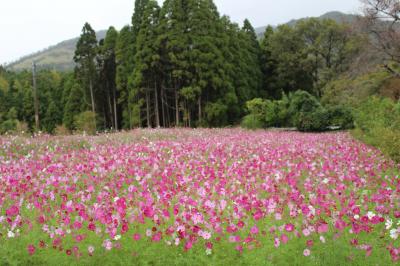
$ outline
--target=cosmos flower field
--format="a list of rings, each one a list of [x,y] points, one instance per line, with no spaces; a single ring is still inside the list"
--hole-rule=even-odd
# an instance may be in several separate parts
[[[353,139],[349,133],[304,134],[295,132],[249,131],[238,129],[170,129],[166,130],[136,130],[129,132],[96,136],[78,136],[0,137],[0,265],[80,264],[85,265],[341,265],[388,265],[400,263],[400,189],[399,166],[387,159],[377,150]]]

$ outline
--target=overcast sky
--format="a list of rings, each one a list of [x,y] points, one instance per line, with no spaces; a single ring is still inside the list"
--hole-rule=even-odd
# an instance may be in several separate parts
[[[95,30],[105,29],[112,25],[119,28],[129,23],[133,12],[134,0],[12,0],[1,0],[0,25],[0,64],[15,60],[22,56],[38,51],[64,40],[78,36],[83,25],[87,20]],[[274,25],[287,22],[292,19],[310,16],[318,16],[329,11],[340,11],[350,13],[358,13],[360,8],[359,0],[214,0],[218,7],[221,14],[229,15],[233,21],[240,22],[248,17],[255,27],[271,24]],[[162,0],[157,0],[162,4]]]

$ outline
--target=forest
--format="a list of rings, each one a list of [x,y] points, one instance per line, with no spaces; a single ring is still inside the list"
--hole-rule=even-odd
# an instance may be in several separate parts
[[[352,127],[356,109],[371,96],[385,97],[396,103],[400,96],[398,66],[400,52],[396,43],[398,31],[398,13],[386,13],[394,8],[382,5],[385,1],[367,1],[364,5],[364,14],[352,23],[340,23],[333,20],[312,18],[301,20],[294,25],[269,26],[262,37],[257,36],[249,20],[245,20],[242,26],[232,22],[229,17],[220,15],[212,0],[168,0],[160,7],[156,0],[136,0],[131,23],[120,30],[110,27],[104,39],[98,41],[94,30],[89,23],[84,24],[76,49],[74,59],[76,66],[72,73],[41,69],[36,74],[39,123],[35,124],[35,116],[32,71],[12,72],[0,67],[0,133],[44,131],[50,133],[63,133],[79,131],[94,132],[130,129],[140,127],[220,127],[242,125],[249,128],[266,127],[296,127],[300,129],[322,131],[329,126]],[[301,111],[303,101],[311,102],[310,112]],[[387,16],[385,23],[380,19],[382,14]],[[321,124],[321,120],[330,122]]]

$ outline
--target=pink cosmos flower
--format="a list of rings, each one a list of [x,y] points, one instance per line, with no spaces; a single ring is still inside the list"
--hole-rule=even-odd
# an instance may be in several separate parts
[[[288,236],[285,234],[283,234],[283,236],[282,234],[280,238],[283,244],[287,244],[289,240]]]
[[[288,232],[293,232],[295,228],[296,227],[292,224],[290,223],[285,225],[285,230]]]
[[[305,249],[303,252],[303,255],[307,257],[310,256],[311,252],[309,249]]]
[[[18,215],[19,213],[19,208],[16,206],[14,205],[12,206],[8,209],[6,211],[6,215],[9,217],[14,217]]]
[[[35,245],[34,247],[31,243],[30,245],[28,245],[27,249],[30,256],[34,255],[34,254],[36,250]]]
[[[256,225],[252,227],[250,231],[252,235],[253,234],[255,235],[259,233],[259,230],[257,226]]]
[[[139,233],[135,233],[133,236],[133,238],[135,241],[139,241],[141,239],[141,235]]]
[[[322,234],[328,232],[329,226],[328,228],[328,224],[324,223],[320,224],[317,228],[317,232],[320,234]]]
[[[113,244],[109,239],[105,239],[107,240],[104,240],[102,246],[108,251],[112,249],[113,248]]]
[[[302,230],[303,235],[307,237],[311,234],[310,230],[307,228],[306,228]]]

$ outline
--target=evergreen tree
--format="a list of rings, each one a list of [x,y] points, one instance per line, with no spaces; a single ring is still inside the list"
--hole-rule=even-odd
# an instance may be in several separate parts
[[[273,55],[272,46],[272,41],[274,33],[274,30],[272,26],[268,26],[265,31],[263,38],[261,42],[261,62],[264,80],[263,81],[264,94],[263,92],[261,96],[267,97],[271,97],[278,100],[282,95],[282,91],[279,90],[282,88],[277,87],[278,80],[277,79],[277,74],[276,72],[278,63]]]
[[[115,52],[117,68],[116,71],[116,86],[118,93],[118,104],[120,105],[122,116],[122,128],[127,129],[131,129],[134,125],[138,126],[139,124],[133,124],[132,108],[132,104],[129,100],[129,78],[133,71],[134,45],[134,40],[132,30],[132,28],[128,26],[123,27],[118,36],[116,44]]]
[[[116,78],[116,57],[115,53],[118,34],[114,27],[110,27],[107,32],[105,39],[101,43],[99,47],[99,51],[97,56],[99,72],[99,88],[102,88],[101,94],[103,95],[102,107],[105,118],[106,127],[111,127],[118,130],[119,126],[118,116]]]
[[[248,95],[243,95],[242,97],[249,99],[255,98],[259,96],[261,91],[262,85],[261,55],[261,48],[255,31],[253,27],[248,19],[246,19],[242,28],[243,36],[243,41],[244,47],[242,47],[244,54],[245,63],[246,69],[245,69],[248,87],[244,90],[248,90]]]
[[[146,123],[149,128],[152,124],[150,111],[151,112],[151,95],[153,92],[154,98],[154,108],[155,126],[160,127],[159,104],[159,85],[158,80],[159,68],[159,60],[158,47],[156,46],[156,42],[159,19],[159,14],[160,8],[155,0],[149,0],[144,10],[142,23],[136,39],[136,50],[134,76],[134,94],[137,98],[140,94],[144,95],[146,103]]]
[[[74,58],[75,63],[77,64],[75,72],[76,72],[77,76],[81,83],[81,86],[84,88],[85,92],[89,91],[90,97],[91,109],[94,114],[96,113],[95,92],[94,86],[96,77],[96,69],[95,60],[97,53],[97,41],[95,32],[92,28],[89,23],[85,23],[85,24],[82,30],[82,33],[76,47]],[[84,94],[87,95],[87,93]]]
[[[76,82],[72,87],[65,108],[63,119],[63,123],[69,130],[73,130],[75,129],[74,122],[75,116],[85,110],[84,94],[82,89],[80,85]]]

